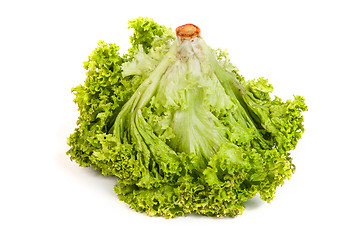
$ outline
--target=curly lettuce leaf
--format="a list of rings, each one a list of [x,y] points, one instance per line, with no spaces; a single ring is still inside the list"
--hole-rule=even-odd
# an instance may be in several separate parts
[[[118,151],[105,154],[108,157],[104,157],[104,139],[112,139],[113,145],[116,144],[110,133],[116,117],[122,107],[132,95],[140,84],[143,79],[151,69],[151,64],[147,64],[150,68],[145,67],[138,71],[140,76],[135,76],[131,71],[131,66],[127,65],[134,59],[134,55],[137,54],[137,59],[147,63],[153,59],[153,68],[158,64],[169,47],[169,41],[174,38],[174,34],[167,28],[156,23],[151,19],[141,17],[129,21],[129,28],[134,28],[134,33],[131,39],[132,45],[127,54],[121,56],[117,45],[112,43],[109,44],[99,40],[98,45],[88,58],[88,61],[84,62],[84,67],[87,76],[84,84],[73,88],[72,91],[75,95],[74,102],[78,105],[78,109],[80,113],[77,123],[78,126],[73,134],[71,134],[67,141],[70,148],[67,154],[81,166],[86,167],[92,166],[93,168],[101,170],[104,175],[116,175],[121,176],[117,172],[118,166],[107,166],[107,159],[123,159],[122,152]],[[140,60],[141,50],[139,54],[139,49],[145,49],[150,54],[147,61]],[[132,151],[132,146],[126,146],[127,151]]]
[[[157,23],[151,18],[147,18],[139,17],[140,18],[133,19],[128,22],[128,26],[134,30],[134,32],[130,39],[132,46],[128,51],[129,56],[132,57],[138,51],[141,46],[145,53],[149,53],[150,49],[155,49],[162,46],[167,44],[175,39],[175,35],[171,29]]]

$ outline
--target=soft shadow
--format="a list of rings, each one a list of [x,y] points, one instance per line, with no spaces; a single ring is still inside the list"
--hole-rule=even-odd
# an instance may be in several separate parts
[[[227,216],[223,216],[219,217],[210,215],[211,216],[195,213],[187,213],[183,215],[179,215],[172,218],[165,218],[165,217],[161,215],[157,215],[151,216],[151,218],[162,219],[164,219],[170,221],[182,221],[182,219],[186,219],[187,218],[200,220],[213,221],[219,221],[219,220],[223,221],[236,219],[239,215],[233,217]],[[150,217],[144,212],[137,212],[137,213],[142,215],[145,217]],[[136,210],[130,209],[134,211]]]
[[[195,213],[188,213],[190,214],[186,214],[183,216],[182,217],[198,219],[204,219],[212,221],[212,220],[215,221],[221,220],[223,221],[228,220],[232,220],[239,216],[239,215],[232,217],[228,216],[224,216],[218,217],[214,215],[215,216],[210,215],[210,216],[203,215]]]
[[[244,203],[244,204],[246,208],[244,211],[248,211],[255,210],[262,206],[264,203],[264,201],[259,198],[261,197],[257,194],[254,198],[250,199],[245,202]]]

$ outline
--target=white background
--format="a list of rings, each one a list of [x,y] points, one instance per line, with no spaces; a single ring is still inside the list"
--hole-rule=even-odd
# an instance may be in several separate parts
[[[359,117],[360,45],[360,8],[356,1],[226,1],[78,1],[0,1],[0,70],[1,142],[0,169],[0,239],[242,239],[359,239],[359,194],[360,144]],[[247,208],[240,217],[219,219],[197,216],[178,217],[174,219],[147,216],[129,209],[125,203],[119,201],[113,189],[117,179],[110,177],[104,177],[91,169],[78,167],[65,153],[68,149],[66,139],[76,126],[78,112],[69,89],[82,83],[85,79],[83,63],[100,40],[118,44],[123,54],[130,45],[128,38],[132,32],[127,29],[127,21],[138,16],[151,17],[156,21],[173,29],[185,23],[193,23],[201,27],[203,39],[213,48],[227,48],[233,62],[247,79],[265,76],[275,88],[275,94],[284,99],[292,98],[292,94],[303,95],[310,110],[304,114],[306,131],[292,155],[297,169],[292,179],[277,191],[276,197],[270,205],[256,198],[246,203]]]

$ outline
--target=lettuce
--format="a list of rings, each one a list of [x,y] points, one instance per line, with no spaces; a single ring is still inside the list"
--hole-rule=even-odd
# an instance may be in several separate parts
[[[294,173],[295,167],[289,152],[294,149],[304,130],[302,112],[307,110],[303,97],[295,96],[293,100],[282,101],[279,97],[270,97],[273,88],[265,78],[245,81],[224,51],[211,49],[200,36],[200,30],[194,25],[185,25],[177,28],[177,36],[169,29],[156,23],[151,19],[141,17],[129,21],[129,27],[134,29],[134,34],[130,39],[132,46],[125,55],[120,55],[118,46],[101,41],[84,64],[87,77],[84,84],[72,89],[80,112],[75,131],[68,139],[69,150],[68,155],[82,167],[91,167],[100,171],[104,176],[117,176],[118,182],[114,189],[119,199],[127,203],[136,211],[145,212],[150,216],[160,215],[168,218],[189,213],[194,213],[211,216],[235,216],[241,214],[245,208],[244,202],[259,193],[262,200],[269,202],[273,199],[276,188]]]

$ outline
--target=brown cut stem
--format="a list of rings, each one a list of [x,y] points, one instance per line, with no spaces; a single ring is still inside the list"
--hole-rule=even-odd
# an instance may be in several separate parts
[[[200,37],[200,28],[193,24],[187,24],[180,26],[176,28],[176,33],[177,37],[178,37],[182,40],[190,40],[196,37]]]

